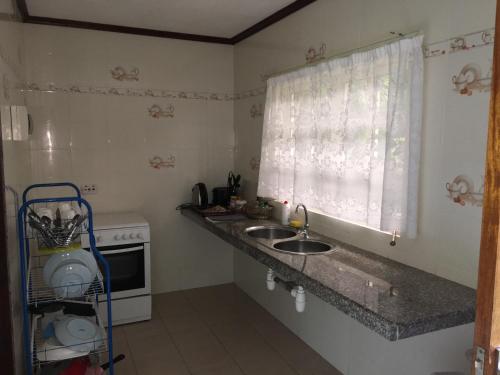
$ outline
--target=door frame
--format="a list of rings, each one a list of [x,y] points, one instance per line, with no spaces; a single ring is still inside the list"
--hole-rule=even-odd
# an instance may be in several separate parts
[[[478,361],[477,351],[484,348],[484,363],[475,362],[470,374],[477,375],[476,366],[483,366],[483,375],[493,375],[497,373],[498,359],[497,349],[500,345],[500,0],[497,1],[495,28],[495,40],[493,56],[493,71],[490,102],[487,145],[482,219],[480,253],[479,261],[474,342],[474,358]]]
[[[5,374],[15,374],[13,339],[11,305],[10,290],[8,249],[7,216],[5,193],[6,193],[3,160],[3,146],[1,141],[0,144],[0,236],[0,363]]]

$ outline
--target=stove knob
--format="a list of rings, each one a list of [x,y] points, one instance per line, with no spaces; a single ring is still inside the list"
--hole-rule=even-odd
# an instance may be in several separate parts
[[[130,238],[131,240],[135,238],[135,236],[132,232],[129,236],[129,240]]]
[[[137,238],[142,240],[143,238],[143,234],[142,233],[138,233],[137,236]]]
[[[120,240],[120,236],[121,235],[117,234],[115,235],[114,236],[114,240],[116,241]]]
[[[122,240],[126,240],[127,239],[127,235],[125,234],[124,233],[121,237]]]

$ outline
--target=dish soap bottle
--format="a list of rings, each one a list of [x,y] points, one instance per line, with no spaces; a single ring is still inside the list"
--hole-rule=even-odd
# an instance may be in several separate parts
[[[290,211],[291,207],[289,202],[285,200],[282,204],[281,211],[281,224],[284,225],[288,225],[289,223]]]
[[[289,215],[289,224],[290,226],[298,229],[302,228],[303,224],[301,219],[299,215],[294,211]]]

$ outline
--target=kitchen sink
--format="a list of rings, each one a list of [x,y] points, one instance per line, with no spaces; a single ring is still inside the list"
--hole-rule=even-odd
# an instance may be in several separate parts
[[[297,235],[297,231],[291,228],[286,227],[282,226],[257,226],[253,227],[249,227],[244,231],[250,236],[256,238],[272,240],[279,239],[284,239],[294,237]]]
[[[334,250],[334,246],[321,241],[306,239],[299,240],[294,240],[278,242],[273,245],[273,248],[279,251],[294,254],[308,255],[321,254],[325,254]]]

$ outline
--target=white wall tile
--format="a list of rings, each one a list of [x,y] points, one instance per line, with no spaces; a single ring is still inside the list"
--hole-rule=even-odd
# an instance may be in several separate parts
[[[479,244],[481,207],[461,207],[448,199],[445,184],[461,174],[471,176],[479,190],[483,176],[489,92],[476,92],[471,96],[461,96],[454,89],[452,78],[468,63],[480,64],[486,76],[491,65],[492,47],[487,46],[426,59],[425,64],[423,131],[419,215],[419,237],[413,241],[401,239],[396,247],[389,247],[389,236],[316,215],[310,215],[313,228],[379,254],[471,286],[475,287]],[[297,13],[238,44],[235,48],[235,85],[237,93],[264,85],[260,75],[305,63],[304,54],[309,47],[318,48],[321,42],[326,43],[328,54],[351,49],[391,37],[390,31],[407,32],[422,30],[427,44],[492,27],[495,4],[492,0],[473,2],[448,0],[437,2],[430,0],[418,1],[379,0],[368,2],[360,0],[350,1],[334,1],[320,0]],[[265,100],[263,95],[235,101],[234,110],[236,148],[235,168],[243,173],[244,193],[253,198],[256,192],[258,173],[250,169],[250,159],[259,157],[262,126],[262,118],[250,118],[249,107]],[[327,17],[330,22],[319,22]],[[273,50],[280,52],[274,56]]]
[[[79,185],[90,183],[97,184],[98,194],[86,196],[96,212],[136,211],[144,215],[151,225],[153,268],[153,291],[158,292],[232,281],[232,251],[220,250],[225,244],[200,229],[197,239],[185,229],[186,223],[180,221],[176,206],[190,200],[192,186],[198,182],[206,182],[210,188],[225,184],[228,171],[234,167],[233,151],[234,137],[232,102],[91,94],[29,92],[28,103],[36,124],[32,141],[33,181],[71,180]],[[43,67],[31,65],[27,69],[29,81],[42,85],[50,83],[66,88],[76,85],[80,87],[130,88],[229,93],[233,91],[232,47],[209,44],[64,28],[26,25],[26,52],[29,61],[38,61]],[[139,81],[118,81],[112,78],[110,70],[117,66],[139,69]],[[147,111],[154,103],[164,109],[171,104],[174,108],[173,117],[152,118]],[[150,166],[149,160],[156,156],[164,159],[175,156],[175,166],[156,169]],[[209,257],[206,252],[213,250]]]

